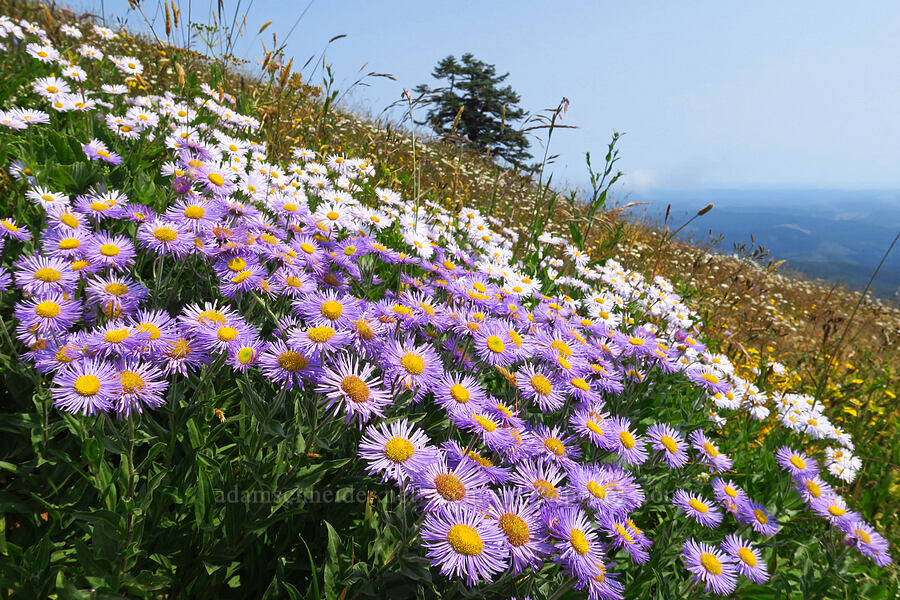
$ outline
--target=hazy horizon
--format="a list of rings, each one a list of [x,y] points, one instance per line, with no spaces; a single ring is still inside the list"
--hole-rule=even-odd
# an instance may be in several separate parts
[[[575,0],[557,12],[536,1],[483,3],[466,0],[448,6],[400,0],[376,3],[347,0],[339,5],[313,0],[289,5],[271,0],[254,0],[237,53],[258,60],[262,46],[254,35],[267,20],[276,19],[263,36],[277,32],[297,66],[323,51],[332,36],[347,34],[329,46],[325,56],[343,90],[363,72],[394,73],[397,82],[377,78],[350,95],[348,104],[370,109],[374,115],[399,98],[403,89],[432,81],[429,73],[440,58],[468,52],[510,74],[507,82],[522,95],[521,106],[532,113],[556,105],[564,95],[572,101],[563,123],[580,126],[554,135],[551,151],[561,156],[551,169],[557,181],[579,182],[585,180],[584,152],[600,158],[614,130],[625,132],[621,142],[623,190],[738,188],[753,187],[818,187],[832,189],[900,188],[900,110],[900,80],[893,76],[900,64],[900,4],[879,0],[848,10],[846,4],[830,1],[809,5],[764,1],[740,6],[705,0],[683,6],[659,1],[635,5]],[[142,18],[129,10],[127,0],[76,0],[72,6],[99,14],[126,16],[132,28],[142,29]],[[204,22],[215,2],[194,7],[193,17]],[[147,17],[160,25],[162,16],[157,6],[147,6]],[[225,8],[229,19],[236,4],[230,1]]]
[[[631,210],[632,216],[661,223],[667,206],[671,205],[669,224],[672,230],[680,226],[711,202],[715,208],[685,228],[679,237],[703,244],[719,233],[726,236],[716,250],[726,253],[732,252],[734,243],[751,245],[751,238],[769,251],[773,260],[786,259],[789,267],[811,277],[843,282],[855,289],[863,288],[900,228],[900,190],[831,190],[813,189],[767,190],[742,189],[738,190],[655,190],[616,198],[617,203],[645,202]],[[896,302],[900,300],[900,252],[896,247],[882,268],[872,286],[873,293]]]
[[[403,89],[434,82],[429,75],[439,59],[468,52],[510,74],[507,83],[523,97],[519,105],[534,114],[568,96],[572,104],[562,123],[579,127],[554,133],[550,152],[560,156],[550,168],[556,185],[588,188],[584,153],[590,151],[598,168],[613,130],[622,131],[619,168],[626,173],[612,195],[620,201],[651,202],[634,213],[661,214],[669,202],[686,217],[711,201],[717,208],[684,232],[702,241],[706,229],[727,234],[726,244],[748,242],[750,234],[807,275],[832,277],[860,288],[900,226],[900,114],[900,80],[893,76],[900,64],[900,4],[880,0],[849,11],[843,3],[823,2],[811,7],[766,1],[738,6],[703,0],[688,6],[659,2],[631,5],[575,0],[562,11],[548,11],[539,2],[481,3],[465,0],[450,6],[399,1],[371,3],[348,0],[339,6],[314,0],[289,6],[269,0],[256,0],[236,52],[252,59],[260,57],[259,40],[253,35],[266,21],[278,17],[263,36],[278,32],[298,66],[327,47],[324,60],[333,66],[341,90],[366,71],[392,73],[398,80],[374,79],[350,93],[344,105],[373,115],[400,98]],[[126,16],[132,29],[145,29],[125,0],[76,0],[72,6],[98,14]],[[884,296],[900,285],[900,249],[883,269],[876,287]],[[203,22],[214,3],[208,8],[194,7],[194,18]],[[341,33],[347,36],[328,46],[328,40]],[[147,17],[160,25],[159,10]],[[543,150],[532,143],[536,157]]]

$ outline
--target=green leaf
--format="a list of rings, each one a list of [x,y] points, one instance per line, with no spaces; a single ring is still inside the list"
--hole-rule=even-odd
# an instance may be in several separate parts
[[[580,230],[577,225],[574,221],[570,221],[569,224],[570,232],[573,242],[579,249],[583,249],[583,241]]]
[[[337,597],[336,587],[340,579],[341,571],[339,561],[340,537],[330,523],[325,521],[325,525],[327,529],[328,540],[327,549],[327,558],[324,570],[325,597],[331,599]]]
[[[212,502],[211,486],[208,473],[199,461],[197,463],[197,478],[196,493],[193,500],[195,516],[198,522],[202,524],[206,521],[209,508]]]
[[[592,205],[591,208],[594,211],[601,209],[605,205],[607,197],[608,188],[602,191]],[[610,185],[615,182],[616,177],[614,180],[610,182]]]
[[[311,573],[311,586],[307,593],[307,597],[309,597],[309,592],[313,591],[313,598],[317,599],[321,598],[320,588],[318,582],[318,577],[314,559],[307,543],[301,536],[300,540],[303,544],[307,552]]]

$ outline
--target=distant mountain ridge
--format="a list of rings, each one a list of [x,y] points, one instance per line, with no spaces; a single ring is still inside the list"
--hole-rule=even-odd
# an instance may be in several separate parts
[[[633,214],[661,223],[668,204],[672,206],[669,222],[673,228],[680,226],[706,204],[713,203],[716,208],[687,226],[678,236],[703,245],[713,235],[724,234],[726,239],[717,247],[721,252],[730,253],[735,242],[749,244],[751,233],[756,243],[766,247],[774,259],[785,259],[790,267],[810,277],[842,282],[856,289],[862,289],[900,228],[900,190],[741,189],[737,190],[660,190],[628,194],[627,201],[649,203]],[[895,248],[871,287],[876,295],[897,300],[900,295],[900,248]]]

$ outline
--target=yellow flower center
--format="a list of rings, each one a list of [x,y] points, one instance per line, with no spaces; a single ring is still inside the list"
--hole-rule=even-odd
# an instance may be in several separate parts
[[[48,283],[52,283],[60,280],[62,276],[61,272],[53,268],[45,267],[34,272],[34,279]]]
[[[79,271],[84,268],[92,264],[85,260],[77,260],[73,261],[71,267],[73,271]]]
[[[441,473],[434,478],[435,490],[445,499],[452,502],[458,501],[464,498],[466,493],[466,488],[462,481],[457,477],[450,473]]]
[[[810,494],[813,498],[817,498],[821,497],[822,493],[820,487],[816,482],[811,480],[806,480],[805,485]]]
[[[564,456],[566,453],[565,447],[559,439],[554,437],[547,437],[543,442],[544,446],[550,451],[554,453],[557,456]]]
[[[718,457],[719,453],[718,449],[709,442],[705,442],[703,445],[704,450],[709,456],[714,457]]]
[[[585,392],[590,390],[589,384],[583,378],[577,377],[570,380],[570,381],[573,386]]]
[[[495,353],[502,353],[505,349],[505,344],[499,337],[495,336],[489,336],[486,341],[487,348]]]
[[[529,381],[536,393],[542,396],[546,396],[552,392],[552,385],[550,380],[545,376],[541,374],[534,374]]]
[[[725,485],[723,489],[724,493],[730,497],[733,498],[737,498],[738,493],[736,489],[729,485]]]
[[[487,418],[481,415],[477,414],[473,414],[472,417],[484,430],[490,433],[494,432],[497,428],[497,426],[494,422]]]
[[[709,373],[704,373],[706,374],[701,375],[701,378],[706,381],[714,384],[719,382],[719,381],[718,377],[714,375]]]
[[[202,218],[205,214],[205,210],[203,207],[195,205],[190,205],[185,208],[183,212],[184,216],[187,218],[196,220]]]
[[[678,450],[677,443],[673,437],[666,435],[660,437],[660,441],[669,453],[675,454]]]
[[[60,218],[60,222],[67,226],[71,228],[77,228],[80,224],[76,217],[70,214],[63,214]]]
[[[705,552],[701,554],[701,563],[706,571],[714,575],[720,575],[722,572],[722,564],[715,555]]]
[[[290,372],[294,372],[305,369],[308,364],[308,359],[297,351],[289,350],[280,354],[277,359],[279,366],[286,371]]]
[[[550,482],[544,479],[537,479],[533,485],[534,489],[538,491],[543,498],[550,499],[556,499],[559,495],[557,488]]]
[[[401,304],[395,303],[391,308],[392,312],[398,314],[409,315],[413,312],[411,308]]]
[[[307,332],[307,334],[310,340],[316,343],[322,343],[326,342],[336,335],[336,331],[330,326],[319,326],[310,328]]]
[[[110,208],[108,204],[101,202],[95,201],[90,203],[90,208],[95,211],[102,212]]]
[[[761,524],[766,524],[768,521],[768,516],[764,512],[759,509],[754,509],[754,515],[757,521]],[[843,514],[843,510],[842,512],[841,514]]]
[[[236,284],[240,284],[252,275],[252,271],[248,270],[244,270],[239,273],[232,278],[231,281]]]
[[[481,456],[473,451],[469,451],[467,455],[468,457],[483,467],[492,467],[495,465],[491,460]]]
[[[74,383],[74,391],[81,396],[85,396],[87,397],[96,395],[99,392],[101,383],[97,376],[90,374],[86,374],[78,377]]]
[[[407,460],[413,455],[415,450],[413,444],[407,439],[399,437],[393,437],[386,442],[384,450],[385,456],[394,463],[401,463]]]
[[[635,346],[642,346],[645,344],[645,340],[641,338],[637,337],[630,337],[629,339],[629,343]]]
[[[60,305],[52,301],[42,301],[35,306],[35,314],[43,318],[55,318],[61,311]]]
[[[75,238],[65,238],[59,241],[58,248],[62,250],[66,250],[78,248],[81,244],[79,239]]]
[[[108,257],[112,257],[117,256],[120,252],[119,247],[113,244],[103,244],[100,248],[100,253]]]
[[[627,449],[631,449],[635,447],[636,443],[635,439],[631,433],[627,431],[622,431],[619,435],[620,440],[623,446]]]
[[[570,543],[572,547],[579,555],[584,556],[590,551],[589,543],[584,532],[576,528],[572,528],[570,531]]]
[[[240,364],[245,365],[249,364],[253,359],[255,354],[253,349],[249,347],[243,347],[238,351],[237,355],[237,359]]]
[[[336,301],[331,300],[324,302],[321,306],[321,314],[326,318],[330,320],[336,320],[341,316],[343,309],[342,304]]]
[[[847,511],[840,506],[833,504],[828,507],[828,512],[832,515],[838,517],[843,516]]]
[[[131,394],[143,390],[146,386],[146,382],[138,373],[124,369],[121,374],[121,383],[122,391],[127,394]]]
[[[472,528],[466,525],[460,524],[456,524],[450,528],[447,539],[450,544],[457,553],[469,556],[478,556],[483,550],[483,543],[477,532]]]
[[[340,215],[337,212],[333,211],[329,211],[326,215],[326,217],[330,220],[334,221],[338,219]]]
[[[375,332],[365,319],[361,319],[354,322],[355,330],[363,340],[368,341],[372,340],[375,336]]]
[[[113,329],[108,331],[104,334],[104,341],[111,343],[119,343],[130,337],[131,331],[127,328],[121,328],[117,329]]]
[[[307,254],[311,254],[315,252],[315,248],[310,244],[306,242],[300,244],[300,248]]]
[[[629,532],[623,527],[619,524],[615,524],[615,529],[619,536],[623,538],[626,542],[633,542],[633,537],[630,532]]]
[[[169,242],[174,241],[177,237],[177,232],[174,230],[168,227],[161,226],[154,229],[153,231],[153,235],[158,241],[165,242]]]
[[[228,268],[234,272],[239,272],[245,269],[247,264],[244,259],[239,257],[235,257],[230,260],[227,264]]]
[[[213,309],[203,311],[199,314],[197,319],[200,324],[208,325],[212,323],[225,324],[226,320],[225,316],[220,310]]]
[[[144,332],[149,333],[149,338],[152,340],[158,340],[161,336],[162,332],[157,326],[152,323],[148,322],[141,322],[136,328],[136,332]]]
[[[419,375],[424,371],[425,367],[424,360],[416,354],[408,353],[401,358],[401,364],[407,372],[413,375]]]
[[[789,462],[795,467],[800,470],[806,469],[806,465],[805,461],[798,456],[794,455],[790,457]]]
[[[210,182],[217,186],[223,186],[225,181],[222,175],[218,173],[212,172],[207,177]]]
[[[530,541],[530,531],[527,523],[520,517],[513,513],[505,513],[498,519],[498,524],[505,534],[510,544],[515,547],[520,547]]]
[[[589,419],[585,424],[588,429],[598,435],[604,435],[604,431],[597,422]]]
[[[859,529],[854,529],[854,535],[860,539],[864,544],[870,544],[872,540],[870,535],[866,531]]]
[[[465,387],[460,384],[456,383],[451,387],[450,392],[451,397],[458,403],[464,403],[468,402],[471,396],[469,391]]]
[[[709,510],[706,504],[694,498],[689,499],[689,504],[693,509],[702,514],[706,514]]]
[[[238,335],[238,331],[236,328],[228,326],[223,326],[218,329],[217,334],[218,339],[224,342],[228,342],[232,341],[236,339]]]
[[[757,560],[754,554],[749,548],[745,547],[739,547],[738,552],[739,558],[746,564],[751,567],[755,567],[757,564]]]
[[[590,494],[599,499],[603,499],[607,496],[607,492],[606,487],[592,480],[587,483],[587,488]]]
[[[340,385],[342,391],[355,403],[364,403],[368,401],[370,397],[370,390],[368,386],[362,379],[355,375],[348,375],[343,378]]]
[[[114,296],[118,297],[126,294],[129,292],[129,288],[124,284],[117,282],[111,282],[104,286],[105,291]]]
[[[554,340],[550,345],[550,347],[556,350],[560,356],[564,358],[568,358],[572,356],[573,351],[569,345],[565,341],[561,340]]]

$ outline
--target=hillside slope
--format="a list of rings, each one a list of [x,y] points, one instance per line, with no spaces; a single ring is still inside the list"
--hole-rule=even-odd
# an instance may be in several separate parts
[[[3,523],[0,586],[29,597],[385,597],[682,598],[706,588],[747,598],[890,598],[900,583],[890,557],[898,539],[897,309],[783,274],[756,248],[729,257],[677,241],[612,209],[593,214],[573,197],[459,148],[335,109],[336,90],[306,84],[276,52],[266,56],[260,78],[162,42],[100,27],[89,18],[22,1],[2,6],[0,72],[0,233],[3,249],[0,283]]]

